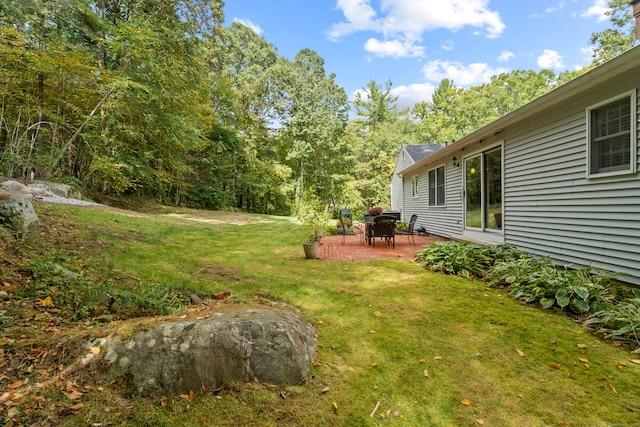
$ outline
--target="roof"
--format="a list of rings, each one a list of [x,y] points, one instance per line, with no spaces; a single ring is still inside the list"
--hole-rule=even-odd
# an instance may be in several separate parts
[[[488,136],[494,135],[502,131],[507,127],[512,126],[535,115],[558,105],[575,96],[592,90],[635,68],[640,68],[640,46],[636,46],[613,59],[558,87],[487,125],[471,133],[440,150],[424,158],[399,173],[407,173],[412,172],[420,168],[442,160]]]
[[[414,163],[419,161],[445,147],[445,144],[406,144],[402,146],[412,159]]]

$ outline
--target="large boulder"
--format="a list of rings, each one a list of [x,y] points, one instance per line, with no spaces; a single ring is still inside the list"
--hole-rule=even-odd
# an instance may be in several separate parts
[[[25,194],[30,194],[36,197],[58,197],[82,200],[82,194],[75,188],[69,185],[60,183],[37,180],[27,185],[13,180],[8,180],[3,182],[2,183],[2,191],[9,192],[19,192]]]
[[[12,180],[9,180],[2,182],[2,191],[5,192],[14,192],[26,194],[30,194],[30,192],[26,185],[23,184],[17,181]]]
[[[82,197],[80,192],[75,188],[71,186],[66,184],[45,181],[36,180],[32,184],[28,185],[29,188],[38,191],[42,191],[46,197],[55,196],[76,199],[80,200]]]
[[[37,222],[38,218],[31,203],[31,195],[16,191],[12,192],[0,192],[0,222],[8,224],[13,228],[19,231],[24,231],[33,223]]]
[[[293,313],[286,311],[261,309],[237,313],[219,313],[212,318],[164,324],[153,330],[138,333],[128,340],[112,339],[102,341],[111,370],[111,377],[130,376],[141,395],[178,395],[205,389],[211,390],[230,383],[258,381],[271,384],[295,385],[304,382],[314,354],[316,341],[313,327]]]

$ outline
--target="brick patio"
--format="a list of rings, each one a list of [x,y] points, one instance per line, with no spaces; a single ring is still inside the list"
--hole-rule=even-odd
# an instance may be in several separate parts
[[[396,235],[395,240],[395,250],[392,246],[388,246],[382,239],[377,239],[375,248],[366,244],[362,244],[362,240],[361,234],[346,236],[344,244],[342,235],[331,235],[323,237],[317,253],[317,259],[344,261],[388,259],[393,258],[413,259],[414,254],[424,246],[432,242],[436,242],[446,240],[437,236],[415,236],[415,247],[409,240],[409,236],[400,234]]]

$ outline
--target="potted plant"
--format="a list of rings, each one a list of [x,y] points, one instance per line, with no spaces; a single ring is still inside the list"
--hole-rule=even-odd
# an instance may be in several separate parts
[[[323,236],[325,227],[330,219],[328,213],[318,210],[316,210],[308,206],[300,206],[298,213],[298,219],[303,225],[306,237],[303,243],[303,248],[305,253],[305,257],[309,259],[315,259],[322,235]]]
[[[375,207],[371,207],[368,212],[370,216],[376,216],[381,215],[383,211],[382,207],[378,206],[373,206]]]

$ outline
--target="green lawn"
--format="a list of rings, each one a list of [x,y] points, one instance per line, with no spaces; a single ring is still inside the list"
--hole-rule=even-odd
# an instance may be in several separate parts
[[[292,304],[316,327],[318,338],[316,361],[305,384],[293,387],[276,387],[260,384],[236,384],[217,391],[197,391],[194,400],[177,397],[142,398],[131,393],[123,382],[109,382],[88,367],[65,371],[66,379],[87,390],[81,399],[82,407],[63,416],[56,413],[56,403],[65,409],[75,403],[55,380],[21,407],[7,425],[39,425],[215,426],[361,426],[394,425],[419,426],[546,426],[551,425],[600,426],[640,424],[640,403],[637,396],[640,367],[630,361],[640,357],[588,334],[580,324],[558,313],[520,304],[498,289],[490,289],[482,282],[432,273],[407,260],[356,262],[305,261],[301,245],[303,231],[288,218],[159,208],[151,214],[44,205],[36,206],[43,222],[40,233],[26,239],[24,253],[43,265],[52,260],[83,277],[90,290],[61,286],[54,288],[41,286],[32,293],[18,292],[4,296],[3,352],[13,356],[26,348],[59,347],[60,341],[119,333],[129,334],[142,327],[133,320],[114,318],[111,323],[98,323],[90,317],[77,322],[58,313],[58,339],[39,330],[31,313],[28,323],[20,314],[48,293],[56,305],[74,305],[65,295],[72,293],[83,300],[74,304],[98,315],[106,294],[145,295],[163,308],[181,308],[180,300],[171,300],[172,292],[190,290],[204,298],[227,288],[233,296],[222,304],[240,303],[241,308],[276,301]],[[31,384],[43,382],[37,369],[29,371],[15,369],[2,381],[0,394],[17,380],[21,371]],[[3,263],[4,280],[15,282],[20,275]],[[42,395],[37,408],[24,409]],[[179,310],[167,317],[175,320],[183,314]],[[7,243],[2,250],[14,257]],[[22,287],[36,286],[36,279]]]

